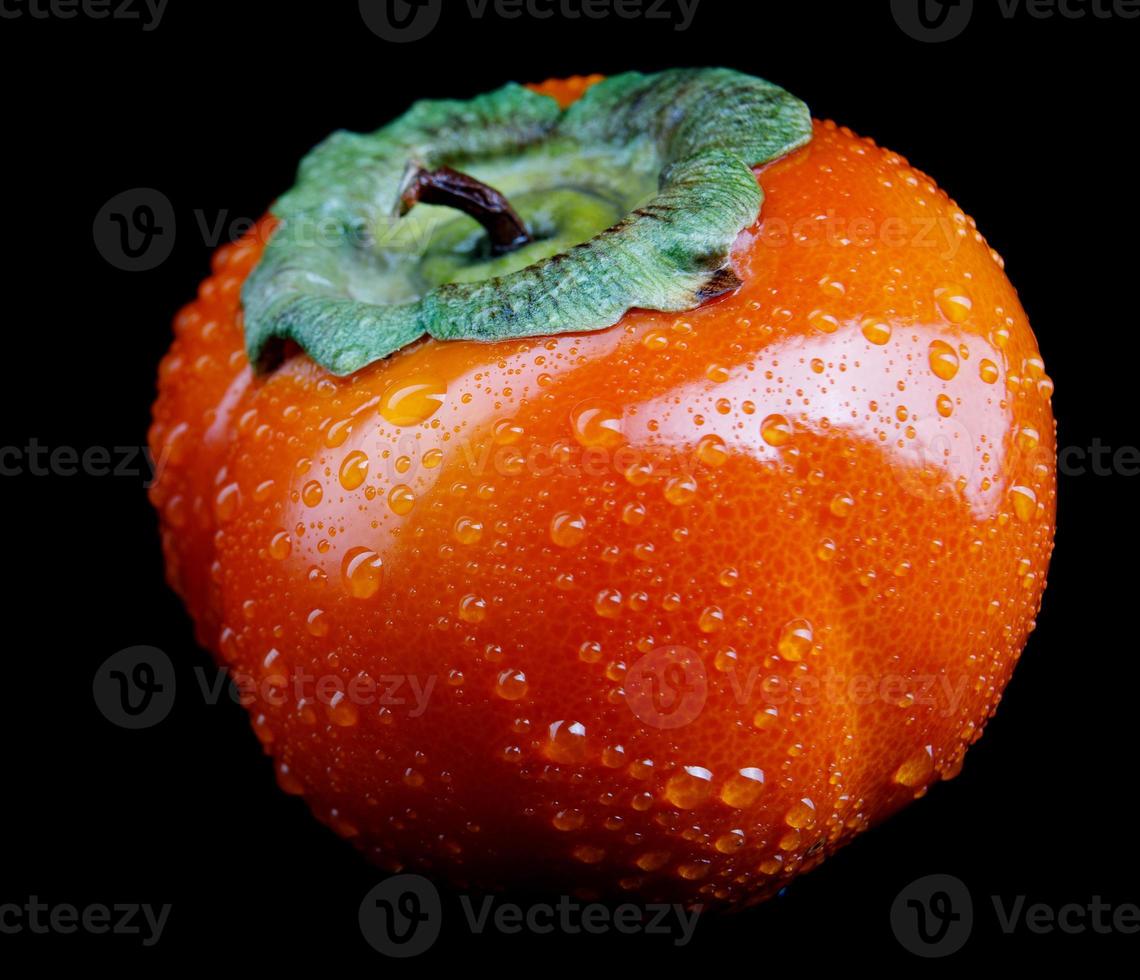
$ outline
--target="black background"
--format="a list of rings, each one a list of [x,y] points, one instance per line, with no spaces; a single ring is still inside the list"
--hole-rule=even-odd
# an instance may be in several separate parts
[[[920,43],[899,30],[887,1],[760,3],[702,0],[689,31],[653,20],[472,19],[460,0],[447,0],[439,28],[418,43],[390,44],[366,28],[355,3],[218,3],[172,0],[156,30],[123,20],[0,18],[3,143],[4,362],[0,446],[138,446],[144,443],[157,363],[170,339],[170,318],[205,274],[211,246],[198,225],[255,219],[290,181],[298,158],[333,128],[372,130],[419,97],[468,96],[514,79],[718,63],[767,77],[806,99],[816,116],[835,119],[901,153],[937,178],[1005,257],[1055,382],[1061,446],[1135,446],[1140,282],[1136,268],[1135,67],[1140,19],[1001,17],[996,4],[980,2],[966,31],[946,43]],[[1140,936],[1001,934],[987,896],[1069,903],[1140,901],[1135,823],[1137,651],[1135,583],[1137,476],[1062,473],[1057,547],[1038,628],[990,727],[959,777],[850,846],[775,901],[738,917],[703,920],[687,949],[642,936],[473,936],[449,913],[440,943],[416,961],[388,961],[365,945],[355,921],[360,898],[381,876],[280,790],[239,706],[203,702],[194,668],[210,669],[177,598],[165,588],[155,522],[139,477],[0,477],[4,506],[4,619],[0,901],[173,904],[163,940],[150,950],[130,936],[0,935],[0,966],[23,954],[51,961],[198,968],[232,962],[263,969],[404,970],[450,964],[535,973],[554,963],[617,970],[879,970],[921,965],[895,941],[888,915],[893,897],[913,878],[939,872],[958,876],[973,892],[977,922],[967,947],[941,964],[956,968],[998,955],[1020,965],[1081,961],[1140,943]],[[100,716],[90,694],[93,671],[112,652],[136,644],[156,644],[176,662],[180,695],[168,720],[142,733],[117,729]],[[150,272],[121,272],[104,261],[92,242],[92,218],[113,194],[153,186],[173,202],[178,227],[171,258]]]

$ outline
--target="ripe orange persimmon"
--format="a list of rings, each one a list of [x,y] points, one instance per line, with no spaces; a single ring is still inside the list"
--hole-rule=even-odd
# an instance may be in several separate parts
[[[532,884],[584,893],[735,903],[760,899],[961,767],[967,747],[982,733],[1035,622],[1053,541],[1055,478],[1051,385],[1017,295],[971,219],[905,159],[828,122],[814,123],[810,143],[755,171],[766,197],[760,219],[737,236],[729,260],[742,285],[685,313],[631,310],[609,329],[483,342],[424,339],[339,378],[293,347],[271,374],[254,374],[243,349],[241,288],[274,231],[274,218],[214,256],[213,273],[175,322],[177,338],[162,364],[150,445],[164,465],[154,490],[171,584],[184,596],[203,642],[250,684],[252,721],[287,793],[303,794],[317,816],[386,868],[419,870],[470,885]],[[572,80],[541,88],[569,103],[586,85]]]

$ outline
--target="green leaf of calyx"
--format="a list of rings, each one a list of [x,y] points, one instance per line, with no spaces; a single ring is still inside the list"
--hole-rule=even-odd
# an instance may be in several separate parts
[[[243,290],[246,349],[258,369],[272,368],[285,340],[295,341],[320,365],[336,375],[347,375],[422,338],[487,341],[602,329],[613,325],[632,307],[664,311],[685,311],[738,284],[725,265],[736,234],[757,220],[764,194],[751,169],[804,146],[811,138],[811,117],[805,104],[769,82],[726,69],[681,69],[650,75],[627,73],[599,82],[563,112],[552,99],[513,84],[468,101],[423,101],[373,135],[335,133],[302,162],[297,183],[272,209],[280,223]],[[406,180],[410,169],[417,175],[462,171],[486,191],[472,197],[499,201],[526,226],[508,249],[488,239],[490,223],[430,202],[408,209]]]

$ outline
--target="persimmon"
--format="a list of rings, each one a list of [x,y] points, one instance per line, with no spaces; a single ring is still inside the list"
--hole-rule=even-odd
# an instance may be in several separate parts
[[[737,73],[709,71],[554,82],[466,103],[425,103],[372,138],[339,134],[303,166],[300,182],[247,237],[216,252],[212,274],[175,321],[176,338],[161,367],[150,447],[166,463],[150,495],[160,515],[168,575],[221,664],[252,683],[251,721],[286,792],[304,795],[315,815],[385,868],[419,870],[468,887],[528,885],[576,893],[737,904],[759,900],[959,769],[998,703],[1038,611],[1052,545],[1056,497],[1051,383],[1003,263],[952,199],[902,157],[829,122],[815,121],[786,93]]]

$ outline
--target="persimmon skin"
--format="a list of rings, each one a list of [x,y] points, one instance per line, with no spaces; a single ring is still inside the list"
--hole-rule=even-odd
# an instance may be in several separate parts
[[[1055,438],[1048,379],[1025,315],[997,257],[954,203],[902,158],[829,123],[817,123],[811,145],[757,172],[767,196],[760,223],[740,235],[731,259],[742,289],[683,315],[633,311],[608,331],[492,344],[426,341],[340,380],[297,353],[269,377],[253,377],[243,354],[238,294],[273,221],[215,255],[213,274],[176,320],[176,340],[162,364],[150,443],[163,468],[150,494],[160,515],[169,579],[184,597],[202,640],[252,693],[250,717],[286,791],[303,794],[316,815],[385,868],[422,870],[465,886],[533,885],[564,892],[725,904],[756,902],[958,769],[995,708],[1038,612],[1054,533]]]

